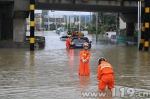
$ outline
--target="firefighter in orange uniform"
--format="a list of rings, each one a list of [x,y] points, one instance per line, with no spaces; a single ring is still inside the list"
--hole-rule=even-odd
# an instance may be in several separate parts
[[[70,37],[71,39],[71,36],[68,36],[67,40],[66,38],[66,48],[69,48],[71,42]]]
[[[78,70],[79,75],[84,76],[89,76],[90,75],[90,71],[89,62],[91,55],[90,51],[88,49],[88,43],[84,43],[86,44],[83,44],[84,50],[80,51],[79,55],[80,57],[80,61],[79,65]]]
[[[99,64],[98,69],[98,73],[97,78],[99,82],[98,87],[98,88],[100,91],[104,91],[106,87],[106,85],[111,92],[112,90],[110,89],[114,88],[114,74],[113,69],[111,65],[111,63],[110,65],[107,61],[106,63],[106,59],[102,57],[98,60],[98,66]]]

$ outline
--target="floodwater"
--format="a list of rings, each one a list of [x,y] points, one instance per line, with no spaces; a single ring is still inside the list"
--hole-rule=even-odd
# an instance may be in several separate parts
[[[98,98],[95,96],[89,96],[85,97],[82,92],[88,92],[90,93],[98,91],[97,84],[98,86],[97,77],[97,64],[98,58],[102,56],[106,58],[108,62],[112,64],[115,74],[115,90],[113,93],[113,98],[108,99],[138,99],[136,91],[145,92],[149,92],[149,96],[141,99],[150,99],[150,56],[149,52],[142,51],[138,51],[136,46],[127,46],[122,43],[117,44],[101,42],[95,42],[95,35],[87,35],[92,42],[92,47],[90,50],[92,55],[90,61],[90,65],[91,73],[90,77],[79,77],[78,75],[79,51],[83,49],[65,49],[65,41],[60,41],[59,37],[60,36],[52,32],[43,32],[42,35],[46,37],[46,45],[44,49],[35,48],[35,52],[30,52],[30,49],[0,49],[0,99],[105,99],[103,98]],[[135,94],[135,96],[127,96],[127,95]]]

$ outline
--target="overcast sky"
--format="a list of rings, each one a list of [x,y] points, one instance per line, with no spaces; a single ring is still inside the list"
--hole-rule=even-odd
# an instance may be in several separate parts
[[[90,12],[84,12],[70,11],[57,11],[51,12],[51,10],[49,10],[49,15],[55,15],[53,14],[58,15],[79,15],[77,14],[86,15],[90,15]],[[35,10],[35,13],[42,13],[42,10]]]

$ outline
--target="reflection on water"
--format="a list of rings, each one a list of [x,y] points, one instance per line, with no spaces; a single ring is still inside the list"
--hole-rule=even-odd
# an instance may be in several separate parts
[[[90,77],[88,76],[79,76],[79,82],[78,89],[80,92],[84,92],[89,91],[87,90],[90,83]]]
[[[149,52],[139,51],[137,50],[137,46],[126,46],[123,44],[114,45],[116,44],[98,42],[96,43],[94,42],[95,36],[89,34],[88,37],[92,40],[92,47],[90,50],[92,54],[90,62],[91,73],[90,77],[79,77],[78,74],[79,53],[81,49],[65,49],[65,42],[60,40],[58,35],[53,33],[45,32],[46,38],[46,45],[45,49],[37,49],[36,48],[34,52],[30,52],[29,49],[0,49],[0,99],[84,99],[81,94],[82,91],[97,91],[98,84],[96,76],[97,76],[97,66],[98,64],[97,59],[102,56],[106,58],[108,62],[112,64],[115,72],[115,87],[122,86],[148,90],[150,89],[150,71],[150,56]],[[113,99],[121,99],[116,97]],[[90,99],[92,98],[87,98]]]

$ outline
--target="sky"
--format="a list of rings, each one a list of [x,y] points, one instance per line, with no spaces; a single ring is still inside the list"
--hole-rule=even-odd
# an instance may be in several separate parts
[[[51,10],[49,10],[49,15],[55,15],[53,14],[58,15],[80,15],[78,14],[83,15],[90,15],[90,12],[84,12],[70,11],[57,11],[51,12]],[[42,13],[42,10],[35,10],[35,13]]]

